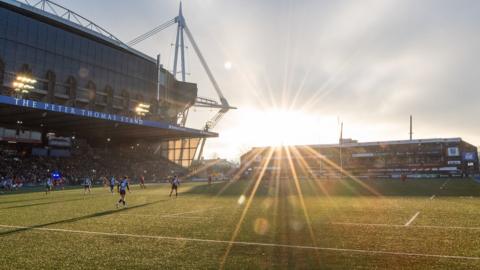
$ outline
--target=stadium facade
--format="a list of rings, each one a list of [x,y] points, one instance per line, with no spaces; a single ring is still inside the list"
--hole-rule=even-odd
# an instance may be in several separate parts
[[[351,175],[361,177],[399,177],[403,175],[410,177],[431,177],[454,176],[465,176],[478,173],[479,165],[477,147],[464,141],[460,138],[446,138],[444,139],[430,139],[372,142],[359,143],[354,141],[340,144],[310,145],[275,147],[261,147],[252,149],[241,157],[241,165],[244,170],[251,173],[265,168],[267,175],[292,176],[292,169],[298,175],[302,176],[326,178],[344,175]]]
[[[126,45],[104,30],[91,22],[87,26],[79,24],[60,16],[21,2],[9,0],[0,0],[0,141],[32,143],[45,143],[45,134],[54,133],[58,136],[87,138],[91,144],[100,144],[105,142],[131,144],[143,141],[158,143],[161,155],[183,166],[189,166],[196,153],[200,138],[217,137],[217,133],[187,128],[178,123],[179,114],[194,104],[197,94],[197,84],[178,81],[154,59]],[[139,106],[147,106],[149,112],[145,115],[138,115]],[[18,90],[18,86],[33,82],[25,93]]]

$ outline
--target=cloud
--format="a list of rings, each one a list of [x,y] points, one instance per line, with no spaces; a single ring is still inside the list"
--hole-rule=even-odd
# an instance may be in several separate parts
[[[239,126],[245,126],[241,117],[242,108],[254,107],[258,109],[281,108],[319,116],[332,117],[340,116],[347,124],[351,133],[359,136],[361,140],[383,140],[407,137],[409,115],[414,114],[416,136],[434,137],[447,136],[463,136],[477,145],[480,141],[480,127],[476,118],[480,113],[478,84],[480,86],[480,62],[475,58],[480,48],[480,37],[477,29],[480,22],[480,2],[470,0],[450,1],[446,0],[336,1],[278,0],[212,1],[184,1],[184,11],[195,38],[230,103],[239,107],[238,113],[228,113],[217,129],[224,135],[208,144],[217,152],[223,148],[241,148],[246,142],[235,142],[233,132]],[[136,1],[134,7],[129,2],[103,1],[98,5],[114,5],[115,16],[100,12],[92,13],[109,29],[126,37],[149,29],[175,15],[177,2],[158,1]],[[198,82],[200,96],[215,97],[215,93],[192,51],[190,51],[189,80]],[[172,32],[140,47],[152,55],[160,51],[167,65]],[[200,126],[210,117],[205,112],[191,118],[190,124]],[[231,71],[227,71],[222,67],[227,59],[235,64]],[[114,19],[123,16],[127,19],[119,21]],[[83,3],[76,6],[84,10]]]

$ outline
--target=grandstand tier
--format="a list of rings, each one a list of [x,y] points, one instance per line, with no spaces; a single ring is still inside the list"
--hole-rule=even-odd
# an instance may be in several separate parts
[[[320,177],[339,177],[343,175],[348,175],[368,177],[399,177],[403,175],[411,177],[465,176],[479,172],[478,148],[464,141],[460,138],[445,138],[443,139],[428,139],[374,142],[357,143],[357,142],[337,144],[289,146],[279,147],[261,147],[255,148],[241,156],[241,163],[246,172],[257,171],[265,167],[267,174],[287,175],[291,177],[293,165],[296,175]]]

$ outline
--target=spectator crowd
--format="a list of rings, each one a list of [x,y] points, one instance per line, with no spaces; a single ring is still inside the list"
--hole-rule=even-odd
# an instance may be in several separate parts
[[[186,169],[168,160],[161,157],[148,147],[119,147],[112,149],[96,149],[91,147],[86,144],[76,145],[72,150],[71,156],[67,157],[34,156],[26,151],[14,151],[0,147],[0,189],[10,190],[26,185],[33,186],[42,184],[51,176],[53,172],[58,172],[66,185],[80,185],[87,177],[97,182],[104,178],[114,176],[119,178],[127,174],[133,181],[137,180],[142,176],[148,181],[161,181],[175,174],[182,174],[186,172]]]

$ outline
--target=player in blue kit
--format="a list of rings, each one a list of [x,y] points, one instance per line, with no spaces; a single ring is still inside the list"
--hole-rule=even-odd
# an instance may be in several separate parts
[[[169,196],[170,198],[173,192],[174,190],[175,192],[175,197],[179,196],[178,195],[178,191],[177,191],[179,184],[180,186],[180,181],[177,175],[175,175],[173,179],[171,181],[171,191]]]
[[[117,202],[116,207],[117,208],[118,208],[120,203],[123,203],[123,207],[127,207],[127,204],[125,200],[126,192],[128,190],[130,194],[130,192],[129,185],[127,176],[124,176],[124,177],[119,183],[117,186],[117,189],[120,194],[121,197],[119,201]]]
[[[92,194],[91,193],[92,180],[88,177],[86,177],[83,184],[84,188],[84,194],[85,196],[88,189],[88,194]]]
[[[45,185],[45,193],[46,195],[51,191],[53,186],[53,182],[51,178],[49,177],[47,177]]]
[[[112,176],[109,183],[110,188],[110,192],[113,194],[114,193],[114,189],[116,182],[115,176]]]

